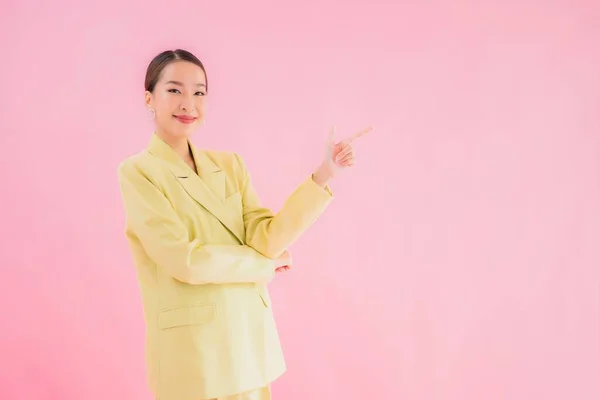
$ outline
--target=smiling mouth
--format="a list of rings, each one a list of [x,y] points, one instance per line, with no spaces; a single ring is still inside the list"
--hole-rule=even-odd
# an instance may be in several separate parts
[[[186,116],[182,116],[174,115],[175,118],[180,122],[188,124],[194,122],[196,119],[196,117]]]

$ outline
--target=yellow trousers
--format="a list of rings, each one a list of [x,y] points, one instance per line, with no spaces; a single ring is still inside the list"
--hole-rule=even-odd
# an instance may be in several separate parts
[[[266,386],[261,388],[253,390],[239,394],[223,397],[218,398],[213,400],[271,400],[271,393],[270,386]]]

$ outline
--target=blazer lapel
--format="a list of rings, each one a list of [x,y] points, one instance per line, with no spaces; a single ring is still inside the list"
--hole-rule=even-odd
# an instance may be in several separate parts
[[[203,152],[197,149],[192,145],[190,144],[198,172],[198,175],[210,191],[216,196],[217,200],[224,204],[226,195],[226,173],[219,167]]]
[[[156,135],[153,135],[148,151],[158,157],[168,162],[171,172],[190,196],[198,203],[214,216],[243,244],[244,240],[243,226],[236,214],[231,212],[226,206],[226,173],[218,166],[202,151],[194,147],[192,143],[188,141],[198,171],[197,175],[171,147]]]

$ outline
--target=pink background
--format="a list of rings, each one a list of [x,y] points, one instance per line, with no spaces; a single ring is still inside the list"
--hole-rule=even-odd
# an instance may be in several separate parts
[[[276,399],[538,400],[597,400],[600,396],[600,26],[600,5],[591,1],[430,1],[391,5],[392,1],[178,1],[111,1],[87,7],[78,2],[9,0],[2,3],[0,147],[2,151],[1,264],[0,399],[115,400],[151,399],[145,383],[141,303],[134,270],[123,235],[123,213],[116,177],[117,162],[147,146],[152,127],[143,107],[143,74],[148,61],[163,48],[190,48],[206,63],[211,89],[207,124],[193,139],[199,146],[239,151],[246,159],[264,203],[276,208],[318,162],[329,125],[337,124],[341,136],[373,123],[377,130],[357,143],[358,166],[332,183],[337,199],[324,216],[294,246],[295,269],[272,284],[276,315],[290,371],[273,386]]]

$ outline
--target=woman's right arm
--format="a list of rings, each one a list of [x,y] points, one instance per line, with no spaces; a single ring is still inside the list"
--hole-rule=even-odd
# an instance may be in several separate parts
[[[272,279],[280,262],[266,257],[247,245],[203,245],[197,240],[190,241],[188,231],[163,193],[129,160],[121,164],[118,169],[118,176],[127,222],[127,230],[137,237],[146,253],[158,266],[169,273],[174,278],[188,284],[266,282]]]

